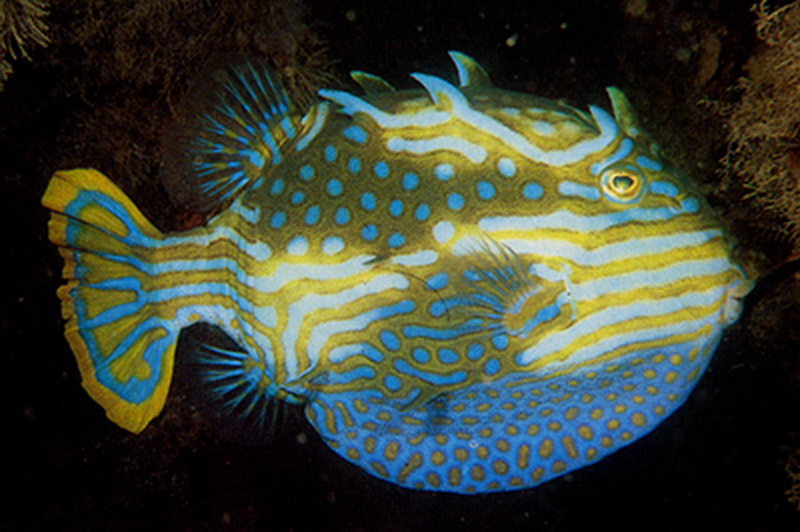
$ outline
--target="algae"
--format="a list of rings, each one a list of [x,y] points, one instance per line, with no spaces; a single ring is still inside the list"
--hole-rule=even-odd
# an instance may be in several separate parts
[[[40,0],[6,0],[0,3],[0,91],[2,91],[4,82],[10,77],[13,71],[12,65],[9,60],[16,60],[20,58],[31,59],[28,49],[31,45],[46,47],[50,41],[48,33],[48,28],[44,20],[48,13],[48,5],[46,1]]]
[[[736,85],[741,97],[726,112],[729,146],[723,162],[728,173],[723,185],[734,188],[739,182],[745,191],[744,200],[755,203],[765,214],[755,221],[759,230],[765,234],[772,234],[788,241],[792,254],[800,254],[800,0],[772,11],[763,0],[753,8],[756,13],[756,33],[761,42],[744,66],[746,76],[741,78]]]

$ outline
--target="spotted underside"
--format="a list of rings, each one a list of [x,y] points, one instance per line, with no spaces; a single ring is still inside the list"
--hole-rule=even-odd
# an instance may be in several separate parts
[[[194,144],[199,191],[228,206],[205,227],[179,234],[151,236],[137,219],[119,214],[136,208],[115,197],[104,205],[105,218],[116,220],[130,248],[105,250],[94,259],[78,251],[64,251],[75,285],[62,296],[79,332],[71,342],[84,369],[85,386],[119,424],[136,416],[128,428],[140,431],[161,406],[137,407],[168,388],[172,351],[166,348],[144,360],[149,341],[131,341],[112,356],[148,366],[145,378],[112,370],[88,386],[86,376],[109,360],[110,349],[92,345],[99,327],[112,327],[138,314],[110,298],[123,277],[137,280],[137,300],[147,302],[168,339],[188,324],[203,321],[220,326],[242,350],[209,350],[207,378],[211,391],[230,412],[251,415],[257,402],[275,398],[305,405],[307,416],[333,450],[376,476],[412,488],[473,493],[529,487],[598,460],[650,431],[684,401],[708,363],[724,328],[738,317],[738,301],[750,285],[730,258],[730,242],[705,201],[660,155],[649,137],[642,133],[624,94],[609,88],[614,115],[592,105],[587,112],[544,99],[495,89],[479,65],[455,52],[460,88],[433,76],[414,74],[423,90],[396,91],[375,75],[353,74],[368,96],[328,90],[302,120],[265,72],[239,70],[201,123],[208,133]],[[53,193],[44,197],[66,228],[50,236],[67,250],[91,241],[89,207]],[[100,311],[85,314],[81,301],[91,301],[91,280],[82,277],[93,259],[126,265],[125,273],[107,273]],[[112,197],[107,188],[76,193]]]

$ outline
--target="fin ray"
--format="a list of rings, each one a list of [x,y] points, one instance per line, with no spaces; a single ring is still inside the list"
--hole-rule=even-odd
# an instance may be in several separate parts
[[[180,168],[170,170],[170,174],[189,174],[193,195],[189,202],[191,207],[205,213],[216,213],[268,170],[282,160],[287,143],[296,137],[301,127],[301,114],[266,67],[246,63],[224,69],[216,76],[221,83],[201,111],[189,134],[184,137],[185,146],[179,147],[178,152],[187,151],[187,161],[178,156]]]

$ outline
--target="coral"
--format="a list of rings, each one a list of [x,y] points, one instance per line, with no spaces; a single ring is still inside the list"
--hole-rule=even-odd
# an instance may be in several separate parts
[[[739,101],[727,110],[729,149],[724,161],[728,171],[727,185],[739,180],[743,183],[746,199],[757,203],[766,213],[758,228],[767,233],[776,232],[791,243],[793,253],[800,253],[800,0],[771,11],[763,1],[754,8],[757,16],[756,30],[761,43],[745,65],[746,77],[739,80],[737,88],[741,95]]]
[[[21,58],[31,59],[26,47],[30,45],[47,46],[50,41],[47,31],[47,27],[43,20],[48,13],[47,1],[39,0],[6,0],[0,3],[0,91],[2,91],[3,83],[12,74],[12,67],[7,58],[13,60]]]

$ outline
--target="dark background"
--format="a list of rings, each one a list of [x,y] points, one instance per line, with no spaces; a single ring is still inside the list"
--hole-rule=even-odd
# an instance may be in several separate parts
[[[63,162],[64,138],[75,124],[76,109],[86,105],[79,94],[58,92],[58,83],[73,75],[69,61],[36,63],[20,61],[0,98],[0,183],[4,291],[0,329],[2,336],[3,446],[1,475],[4,491],[0,527],[11,530],[140,530],[339,530],[370,531],[445,530],[799,530],[800,520],[786,493],[792,482],[785,465],[800,444],[800,372],[798,362],[797,280],[770,287],[726,335],[708,371],[686,404],[651,434],[604,461],[533,489],[503,494],[464,496],[409,491],[375,479],[331,453],[295,409],[283,413],[272,441],[257,447],[220,438],[177,385],[163,414],[140,435],[131,435],[112,424],[81,389],[78,371],[63,335],[57,297],[61,260],[46,238],[47,213],[38,204],[50,174]],[[724,152],[724,128],[697,101],[734,99],[730,89],[756,43],[750,1],[577,2],[469,2],[321,1],[307,2],[306,22],[327,47],[332,83],[347,86],[346,73],[353,69],[376,73],[400,88],[414,85],[408,74],[419,70],[453,79],[454,72],[445,51],[460,50],[480,60],[498,86],[567,100],[576,105],[606,104],[603,87],[614,84],[623,88],[646,119],[647,126],[706,187],[737,238],[759,264],[777,264],[785,257],[785,245],[750,231],[738,204],[715,188],[717,161]],[[151,181],[129,189],[135,200],[168,219],[171,215],[159,184]],[[709,80],[702,62],[704,38],[714,34],[723,43],[715,71]],[[51,27],[69,18],[70,9],[54,10]]]

